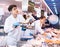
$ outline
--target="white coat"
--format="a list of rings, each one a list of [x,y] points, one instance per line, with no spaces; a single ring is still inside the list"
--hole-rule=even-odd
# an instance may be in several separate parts
[[[26,29],[26,31],[22,31],[21,29],[23,36],[22,34],[22,38],[33,38],[33,36],[30,36],[30,33],[33,33],[31,29]],[[27,23],[30,21],[31,18],[34,22],[35,19],[31,16],[30,16],[24,21]],[[26,24],[28,25],[26,26],[30,26],[30,24]]]
[[[40,21],[40,20],[38,20],[34,22],[30,25],[35,27],[35,33],[40,32],[42,35],[44,32],[42,28],[41,29],[42,25]]]
[[[13,24],[17,22],[21,22],[25,20],[23,19],[22,15],[17,15],[16,19],[15,17],[14,19],[13,15],[10,15],[6,20],[5,22],[4,29],[5,32],[8,33],[7,38],[6,36],[6,41],[7,45],[17,45],[17,43],[20,39],[21,35],[20,26],[16,27],[18,28],[13,28]]]

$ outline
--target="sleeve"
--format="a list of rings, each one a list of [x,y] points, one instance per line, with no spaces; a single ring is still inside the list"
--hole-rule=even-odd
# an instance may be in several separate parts
[[[22,15],[19,14],[18,16],[19,18],[19,22],[24,22],[25,20]]]
[[[34,21],[31,25],[31,26],[35,26],[35,22]]]
[[[24,22],[28,23],[29,21],[29,19],[28,19]]]
[[[38,25],[36,22],[36,30],[42,34],[44,33],[43,29],[41,29],[41,24],[40,26],[38,22]]]
[[[43,28],[42,30],[39,26],[38,29],[38,30],[42,35],[44,33]]]
[[[4,31],[7,33],[11,32],[13,29],[12,25],[11,25],[9,20],[6,20],[4,26]]]
[[[34,21],[35,20],[33,16],[30,16],[30,18]]]

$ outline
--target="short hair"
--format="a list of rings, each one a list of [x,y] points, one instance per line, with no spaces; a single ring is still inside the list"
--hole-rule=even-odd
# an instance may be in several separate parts
[[[12,11],[13,6],[14,7],[18,7],[15,5],[11,5],[8,7],[8,11]]]
[[[45,16],[41,16],[40,19],[42,19],[47,18]]]

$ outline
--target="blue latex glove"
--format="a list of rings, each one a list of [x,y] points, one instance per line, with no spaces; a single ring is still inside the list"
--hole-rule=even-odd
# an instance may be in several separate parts
[[[22,25],[22,30],[25,31],[26,31],[26,26]]]
[[[33,36],[32,32],[31,34],[30,32],[30,36]]]
[[[16,28],[18,25],[19,27],[19,22],[17,22],[12,25]]]

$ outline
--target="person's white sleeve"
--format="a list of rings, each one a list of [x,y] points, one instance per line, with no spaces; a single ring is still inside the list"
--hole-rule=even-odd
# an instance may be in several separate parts
[[[39,31],[42,35],[44,33],[43,28],[42,30],[40,26],[37,26],[38,33]]]
[[[33,16],[31,16],[31,19],[34,21],[35,20]]]
[[[5,22],[4,29],[5,33],[8,33],[12,31],[13,29],[12,24],[11,26],[10,21],[6,20]]]
[[[19,14],[18,16],[19,18],[19,22],[24,22],[25,20],[22,15]]]
[[[31,25],[31,26],[35,26],[35,22],[34,21]]]
[[[26,23],[30,22],[29,21],[29,19],[25,20]]]

